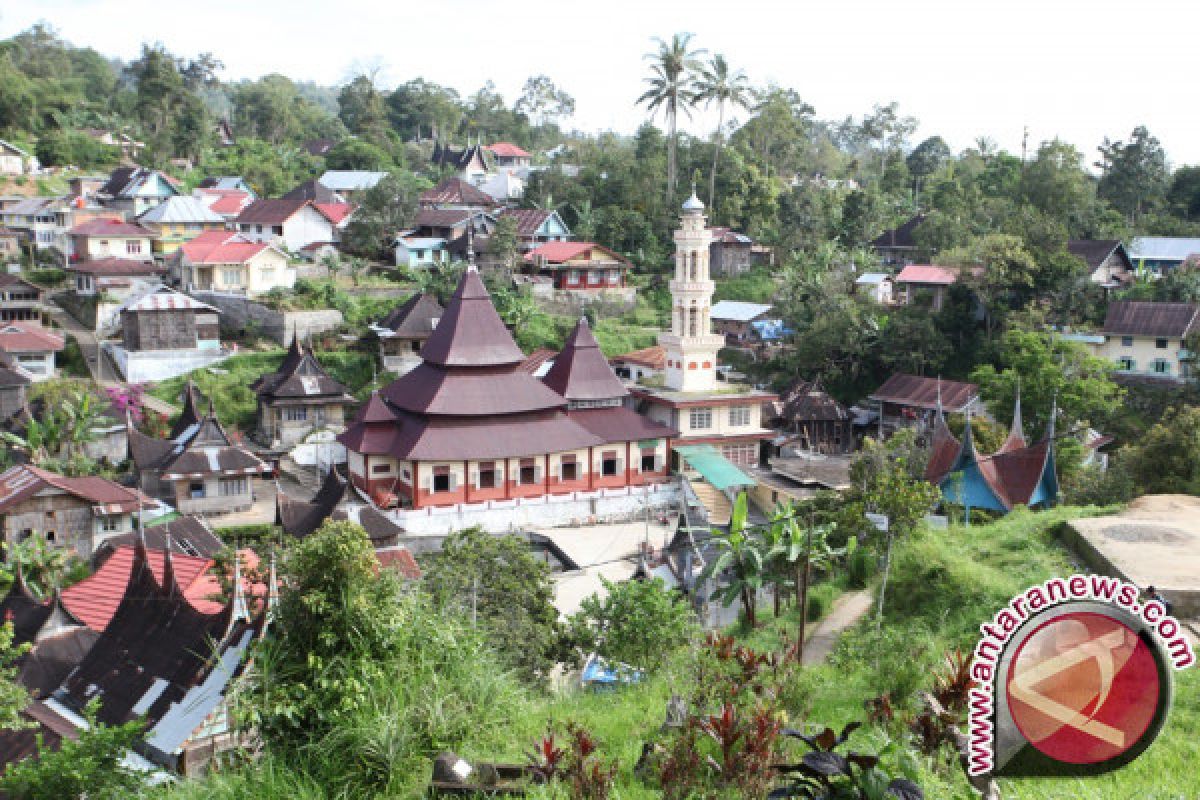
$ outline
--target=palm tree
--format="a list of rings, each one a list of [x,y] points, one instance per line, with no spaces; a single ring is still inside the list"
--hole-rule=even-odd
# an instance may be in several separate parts
[[[699,68],[698,58],[705,50],[688,50],[693,35],[689,33],[675,33],[669,43],[658,37],[654,39],[658,46],[658,51],[646,54],[645,58],[656,61],[651,65],[651,76],[644,80],[651,86],[637,100],[638,105],[645,103],[652,115],[661,108],[666,116],[668,127],[668,145],[667,186],[668,200],[675,190],[677,181],[676,147],[677,137],[677,118],[680,111],[690,116],[690,110],[696,99],[693,73]]]
[[[765,562],[764,543],[762,537],[754,534],[747,524],[748,511],[746,493],[738,494],[733,506],[728,532],[723,534],[714,532],[714,542],[723,549],[721,554],[707,563],[701,577],[701,581],[707,581],[728,570],[731,582],[714,590],[713,596],[727,607],[740,600],[748,627],[757,628],[757,599],[764,582]]]
[[[701,69],[699,77],[695,81],[696,100],[704,102],[706,108],[715,102],[718,110],[718,121],[716,131],[712,168],[710,174],[708,203],[711,215],[715,199],[715,179],[719,158],[724,142],[724,119],[727,105],[745,109],[749,107],[751,96],[745,72],[739,69],[732,72],[723,54],[715,54],[709,64]]]

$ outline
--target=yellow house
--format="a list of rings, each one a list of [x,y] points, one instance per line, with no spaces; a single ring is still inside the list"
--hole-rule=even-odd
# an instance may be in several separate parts
[[[1100,335],[1071,337],[1087,344],[1095,354],[1116,364],[1118,373],[1129,376],[1181,382],[1190,375],[1192,355],[1185,340],[1199,327],[1200,304],[1177,302],[1116,301],[1111,303]]]
[[[155,255],[164,256],[174,253],[180,246],[207,231],[225,229],[225,219],[212,211],[195,196],[172,196],[161,204],[144,213],[139,219],[140,224],[153,232],[152,248]]]

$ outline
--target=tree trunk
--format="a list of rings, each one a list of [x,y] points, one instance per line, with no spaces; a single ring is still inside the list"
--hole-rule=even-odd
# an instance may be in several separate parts
[[[807,614],[807,600],[809,577],[809,565],[810,561],[809,554],[806,552],[802,568],[798,569],[797,582],[797,595],[800,618],[799,617],[796,661],[802,664],[805,644]]]
[[[672,110],[668,113],[669,133],[667,145],[668,150],[667,177],[667,201],[670,206],[676,187],[676,112]]]
[[[747,623],[752,630],[757,627],[754,598],[750,590],[744,585],[741,590],[743,609],[746,617]]]
[[[876,624],[876,630],[880,630],[884,607],[885,595],[889,576],[893,535],[889,530],[887,537],[887,545],[885,550],[885,554],[883,572],[879,593]]]
[[[719,115],[717,128],[712,167],[710,174],[709,199],[709,207],[708,211],[710,220],[712,219],[715,207],[715,179],[718,166],[718,161],[721,150],[723,146],[723,135],[724,103],[723,101],[719,103]]]

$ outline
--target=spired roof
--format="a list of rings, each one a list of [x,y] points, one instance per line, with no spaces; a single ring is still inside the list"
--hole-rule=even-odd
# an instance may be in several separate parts
[[[35,598],[25,582],[20,562],[18,560],[13,580],[8,592],[0,602],[0,622],[10,623],[13,628],[13,645],[19,645],[33,642],[54,609],[53,601],[45,601]]]
[[[444,368],[428,363],[422,363],[387,386],[381,394],[396,409],[419,414],[462,416],[490,416],[562,408],[566,406],[564,398],[522,369],[520,364],[502,367],[462,368]]]
[[[172,428],[168,438],[176,439],[190,427],[199,423],[201,418],[199,410],[202,402],[202,397],[193,382],[189,379],[184,387],[183,408],[179,417]]]
[[[516,365],[524,359],[524,355],[501,320],[477,271],[469,268],[463,275],[455,292],[445,310],[445,314],[419,353],[426,362],[447,367],[458,366],[479,367]]]
[[[1068,240],[1066,251],[1084,260],[1091,269],[1098,269],[1119,247],[1122,260],[1127,267],[1132,265],[1120,240],[1114,239],[1099,240],[1084,239],[1080,240]]]
[[[429,336],[445,313],[444,309],[432,293],[419,292],[411,297],[391,312],[376,326],[391,332],[394,336],[421,339]]]
[[[298,335],[294,335],[287,354],[277,372],[263,374],[249,386],[259,396],[269,401],[278,398],[326,398],[348,402],[352,401],[345,386],[330,376],[318,362],[312,352],[301,344]]]
[[[285,533],[298,538],[304,538],[318,529],[326,519],[347,519],[347,513],[338,511],[339,506],[346,502],[360,503],[351,484],[335,470],[331,469],[311,501],[296,500],[280,490],[277,494],[276,515],[276,524],[283,528]]]
[[[543,383],[569,401],[582,400],[603,400],[627,397],[629,392],[616,376],[601,350],[585,318],[581,318],[548,372],[542,379]]]
[[[173,439],[162,440],[143,434],[131,425],[126,426],[132,459],[139,470],[161,470],[161,478],[169,481],[208,475],[230,475],[247,476],[270,473],[270,467],[250,451],[233,443],[217,419],[210,401],[209,411],[203,418],[185,428]]]
[[[999,451],[1003,453],[1018,450],[1029,446],[1024,436],[1021,410],[1020,387],[1018,382],[1016,390],[1014,411],[1009,434]]]

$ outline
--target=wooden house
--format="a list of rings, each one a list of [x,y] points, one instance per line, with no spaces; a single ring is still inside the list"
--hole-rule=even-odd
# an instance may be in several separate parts
[[[1084,261],[1087,265],[1092,282],[1108,289],[1115,289],[1133,282],[1135,269],[1133,262],[1121,241],[1113,240],[1070,240],[1067,244],[1068,252]]]
[[[880,425],[879,431],[887,431],[929,421],[939,408],[949,413],[966,413],[979,407],[979,388],[977,384],[898,373],[889,377],[868,399],[873,411],[873,420]]]
[[[528,270],[540,275],[551,278],[555,289],[590,292],[624,288],[626,275],[631,266],[629,261],[606,247],[590,242],[551,241],[537,247],[524,254],[524,261]]]
[[[505,209],[499,212],[497,219],[512,218],[515,222],[518,236],[519,250],[529,251],[549,242],[565,242],[571,238],[571,232],[556,211],[551,209]]]
[[[494,199],[474,185],[460,178],[451,176],[438,183],[435,187],[421,192],[418,200],[420,208],[439,209],[459,209],[490,210],[497,205]]]
[[[355,402],[346,387],[331,377],[319,363],[310,349],[301,344],[299,336],[294,335],[284,360],[277,371],[263,375],[250,385],[257,398],[257,432],[259,439],[273,447],[291,447],[315,431],[325,429],[341,432],[345,426],[347,407]]]
[[[97,191],[96,196],[105,206],[122,211],[134,217],[138,216],[166,201],[169,197],[178,196],[180,191],[175,181],[159,171],[138,167],[120,167],[112,172],[107,182]]]
[[[940,311],[944,305],[948,290],[958,279],[958,272],[951,268],[929,265],[910,265],[904,267],[894,279],[894,284],[899,296],[900,302],[905,305],[920,305],[928,307],[935,312]]]
[[[781,443],[808,452],[831,455],[851,452],[854,445],[851,416],[848,410],[825,391],[818,380],[811,382],[799,380],[780,395],[779,399],[764,406],[763,415],[766,423],[788,434]]]
[[[43,319],[45,291],[40,287],[18,276],[7,273],[0,273],[0,322],[22,321],[39,322]]]
[[[712,241],[710,245],[710,271],[713,276],[730,277],[749,271],[753,264],[753,247],[755,243],[751,237],[726,227],[711,227]]]
[[[402,375],[413,369],[421,362],[420,351],[444,314],[444,310],[433,294],[419,292],[411,297],[371,328],[379,338],[381,364],[384,371]]]
[[[121,340],[108,348],[128,382],[163,380],[215,363],[229,354],[222,349],[219,337],[219,313],[216,308],[165,287],[160,287],[144,295],[132,298],[120,307]]]
[[[918,259],[918,247],[913,234],[925,219],[925,214],[916,214],[898,227],[886,231],[871,242],[870,246],[875,252],[884,266],[903,266],[915,263]]]

